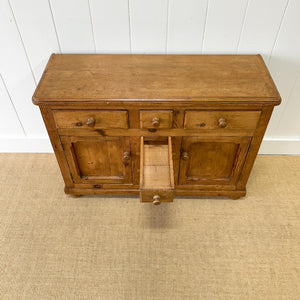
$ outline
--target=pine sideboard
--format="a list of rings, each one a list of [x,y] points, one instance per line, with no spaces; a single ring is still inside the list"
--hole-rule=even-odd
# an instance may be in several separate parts
[[[173,196],[219,196],[237,199],[246,194],[246,184],[274,107],[280,104],[281,98],[260,55],[112,55],[90,54],[52,54],[41,79],[33,96],[33,103],[39,106],[65,183],[65,193],[75,196],[92,194],[97,195],[140,195],[141,202],[151,202],[155,204],[173,201]]]

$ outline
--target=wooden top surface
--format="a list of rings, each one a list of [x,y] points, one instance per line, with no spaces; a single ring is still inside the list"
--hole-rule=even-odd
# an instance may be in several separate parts
[[[124,55],[80,54],[53,54],[50,59],[40,82],[33,96],[33,102],[37,104],[42,102],[65,101],[73,101],[122,100],[157,100],[180,101],[227,101],[231,102],[240,101],[272,102],[276,104],[280,104],[280,96],[260,55]]]

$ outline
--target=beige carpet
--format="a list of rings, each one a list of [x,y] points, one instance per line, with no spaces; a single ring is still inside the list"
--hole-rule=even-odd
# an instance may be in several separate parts
[[[290,156],[259,156],[257,160],[248,185],[248,195],[240,201],[189,198],[175,199],[174,203],[160,205],[140,204],[138,198],[123,197],[89,197],[74,199],[63,194],[63,184],[54,155],[50,154],[0,154],[0,299],[140,299],[210,299],[300,299],[300,257],[300,214],[300,157]]]

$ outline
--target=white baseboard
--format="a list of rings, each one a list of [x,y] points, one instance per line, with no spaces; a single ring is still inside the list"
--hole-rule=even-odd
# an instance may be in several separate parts
[[[50,142],[47,137],[13,137],[15,138],[0,137],[0,152],[5,153],[54,153]],[[272,138],[266,137],[263,141],[258,154],[269,154],[276,155],[274,154],[291,155],[300,155],[300,138]]]
[[[10,153],[8,152],[15,153],[53,153],[53,151],[52,146],[48,137],[13,137],[15,138],[0,137],[0,152],[5,153]]]
[[[300,138],[273,138],[265,137],[260,147],[259,154],[282,155],[300,155]]]

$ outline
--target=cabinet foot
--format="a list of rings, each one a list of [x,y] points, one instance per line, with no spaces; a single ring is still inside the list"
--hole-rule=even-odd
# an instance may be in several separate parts
[[[74,198],[78,198],[82,195],[78,194],[70,194],[70,197]]]
[[[238,195],[232,195],[228,197],[233,200],[237,200],[241,198],[242,197],[244,196]]]

